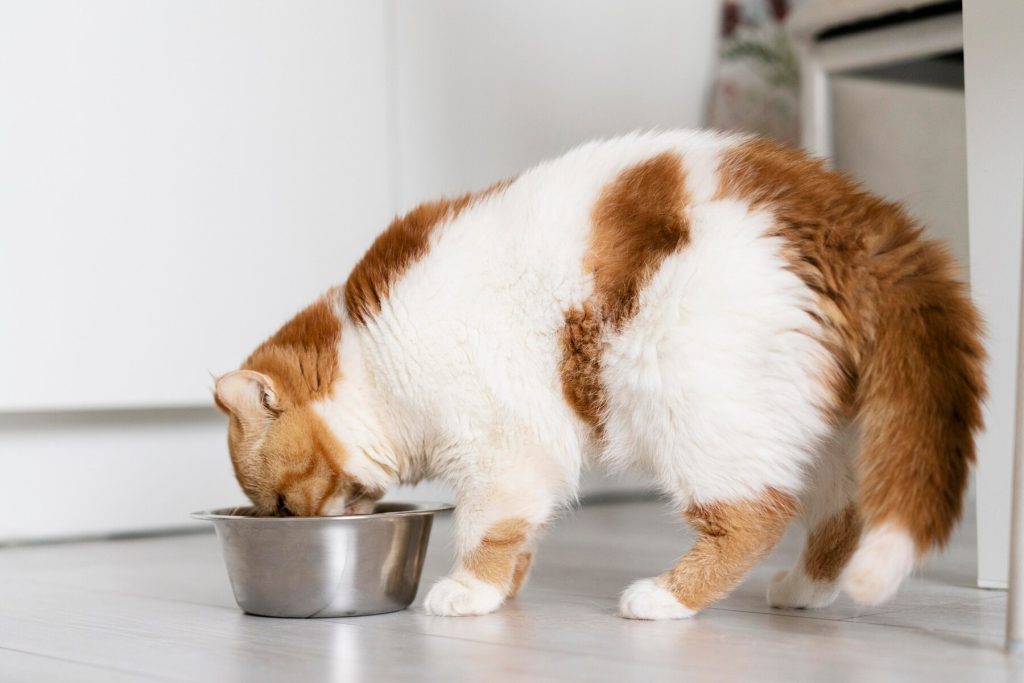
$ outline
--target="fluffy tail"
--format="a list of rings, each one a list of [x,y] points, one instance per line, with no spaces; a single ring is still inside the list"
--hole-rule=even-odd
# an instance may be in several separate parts
[[[843,587],[858,603],[876,604],[888,599],[931,547],[944,545],[959,517],[970,466],[975,458],[973,434],[982,424],[980,405],[985,391],[980,317],[955,277],[952,259],[935,243],[913,239],[875,256],[873,266],[880,287],[859,366],[856,405],[862,438],[856,465],[860,503],[865,533],[843,577]]]

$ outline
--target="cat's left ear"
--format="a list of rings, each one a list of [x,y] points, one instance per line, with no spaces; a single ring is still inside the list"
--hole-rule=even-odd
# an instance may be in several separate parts
[[[223,375],[217,380],[215,388],[215,401],[222,410],[243,420],[271,417],[279,411],[278,398],[271,379],[262,373],[248,370],[236,370]]]

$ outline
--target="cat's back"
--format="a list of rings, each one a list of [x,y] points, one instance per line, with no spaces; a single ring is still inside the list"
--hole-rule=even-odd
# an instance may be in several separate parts
[[[346,304],[356,321],[383,316],[390,356],[415,369],[422,387],[461,387],[453,396],[490,395],[505,415],[524,411],[549,421],[565,413],[602,438],[608,458],[659,457],[660,445],[680,440],[680,416],[702,415],[685,437],[688,449],[713,458],[720,435],[737,431],[737,415],[748,415],[749,431],[733,440],[737,474],[748,462],[742,451],[784,450],[790,444],[766,442],[760,424],[794,422],[803,433],[818,435],[825,428],[816,405],[827,377],[843,374],[834,365],[835,330],[824,325],[836,312],[823,276],[872,251],[908,225],[896,208],[860,192],[853,183],[802,153],[751,137],[694,131],[635,134],[587,144],[477,194],[426,204],[398,219],[377,242],[346,284]],[[856,304],[859,284],[844,278],[841,305]],[[778,473],[780,485],[798,476],[799,458]],[[633,418],[641,407],[652,418],[639,426]]]
[[[613,190],[625,180],[640,195],[666,191],[665,182],[676,184],[673,210],[687,211],[690,204],[711,200],[716,191],[716,170],[723,153],[740,142],[743,137],[699,130],[675,130],[662,132],[636,133],[609,139],[592,141],[476,193],[422,205],[397,221],[388,232],[418,230],[425,214],[430,216],[422,256],[422,277],[433,277],[442,270],[461,280],[500,290],[511,281],[535,285],[533,295],[546,290],[564,302],[579,298],[578,290],[590,281],[589,255],[610,226],[600,224],[601,208],[627,198]],[[658,168],[674,167],[671,178],[658,178]],[[550,289],[555,280],[568,287]],[[419,281],[421,276],[410,271],[410,280]],[[645,236],[634,233],[633,242]]]

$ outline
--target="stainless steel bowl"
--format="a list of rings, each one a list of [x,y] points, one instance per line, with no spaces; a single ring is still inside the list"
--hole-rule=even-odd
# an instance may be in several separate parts
[[[434,514],[452,508],[447,504],[378,503],[373,514],[336,517],[253,517],[246,508],[230,508],[193,513],[192,518],[213,522],[221,541],[229,577],[237,604],[248,614],[277,617],[333,617],[377,614],[405,609],[416,595]]]

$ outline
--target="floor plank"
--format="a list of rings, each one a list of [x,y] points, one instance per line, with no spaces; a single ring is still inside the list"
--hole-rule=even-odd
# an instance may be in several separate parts
[[[104,666],[94,666],[72,661],[22,652],[15,650],[0,648],[0,674],[4,683],[37,683],[41,681],[60,681],[64,683],[106,683],[124,681],[161,681],[166,679],[141,676],[135,673],[127,672]]]

